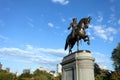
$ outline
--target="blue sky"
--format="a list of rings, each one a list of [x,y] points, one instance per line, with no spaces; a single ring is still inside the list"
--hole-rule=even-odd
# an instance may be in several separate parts
[[[102,67],[104,67],[108,69],[113,70],[112,62],[110,58],[111,56],[112,51],[117,45],[120,40],[119,34],[120,32],[120,9],[119,11],[120,5],[119,6],[120,0],[0,0],[0,61],[3,65],[3,70],[7,67],[11,68],[11,72],[16,72],[21,73],[23,69],[30,68],[31,68],[32,71],[39,67],[44,67],[48,69],[49,70],[56,70],[56,64],[59,64],[64,56],[65,56],[69,53],[64,51],[64,46],[67,35],[70,33],[70,30],[67,30],[67,28],[71,22],[73,17],[76,17],[78,23],[81,18],[91,16],[92,18],[90,25],[90,27],[86,30],[88,35],[90,36],[91,44],[89,47],[85,42],[84,44],[83,40],[80,46],[80,49],[86,50],[86,49],[91,51],[93,55],[96,60],[94,61],[96,62]],[[77,50],[74,46],[73,51]]]

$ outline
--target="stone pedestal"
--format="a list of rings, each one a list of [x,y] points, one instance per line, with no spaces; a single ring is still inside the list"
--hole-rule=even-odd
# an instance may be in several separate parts
[[[94,80],[94,58],[92,56],[91,52],[87,50],[80,50],[82,51],[78,51],[68,55],[64,57],[61,64],[62,66],[62,80]]]

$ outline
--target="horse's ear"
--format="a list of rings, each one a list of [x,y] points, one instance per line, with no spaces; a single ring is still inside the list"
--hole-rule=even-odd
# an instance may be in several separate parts
[[[91,20],[92,18],[89,16],[88,18]]]

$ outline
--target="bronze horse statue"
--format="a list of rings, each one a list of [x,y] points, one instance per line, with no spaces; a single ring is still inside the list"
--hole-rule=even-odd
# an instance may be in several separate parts
[[[77,51],[79,51],[79,40],[83,39],[86,43],[86,40],[88,45],[90,44],[90,40],[88,35],[86,35],[85,28],[86,30],[89,26],[89,22],[90,24],[91,17],[87,17],[89,18],[82,18],[77,25],[77,29],[75,31],[75,35],[73,38],[72,33],[72,31],[67,37],[65,47],[64,49],[66,50],[69,45],[69,54],[72,53],[72,49],[76,42],[77,42]]]

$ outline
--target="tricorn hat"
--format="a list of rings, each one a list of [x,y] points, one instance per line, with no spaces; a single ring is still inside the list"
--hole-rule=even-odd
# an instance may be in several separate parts
[[[76,19],[74,16],[73,21],[77,19],[77,17]]]

